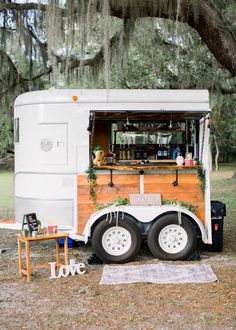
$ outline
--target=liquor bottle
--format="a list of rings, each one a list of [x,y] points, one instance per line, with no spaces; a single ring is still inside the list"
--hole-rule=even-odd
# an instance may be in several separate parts
[[[158,146],[157,155],[157,159],[163,158],[162,157],[162,149],[160,143]]]
[[[118,156],[119,160],[122,160],[123,158],[123,151],[122,144],[120,144]]]
[[[135,160],[141,160],[142,156],[142,154],[141,150],[137,149],[136,151],[135,149]]]
[[[163,150],[163,158],[167,158],[168,154],[168,151],[166,147],[164,147]]]
[[[126,153],[125,144],[123,144],[122,155],[123,153],[122,158],[124,160],[126,160]]]
[[[131,158],[131,151],[129,147],[129,145],[127,145],[127,153],[126,151],[127,156],[127,160],[130,160]]]
[[[113,164],[116,164],[116,157],[115,148],[114,144],[112,144],[112,148],[111,148],[113,156]]]
[[[111,148],[109,148],[109,151],[107,155],[107,163],[108,165],[112,165],[113,163],[113,154],[111,150]]]
[[[171,157],[171,148],[169,144],[167,147],[167,158],[170,159]]]
[[[142,153],[142,158],[145,160],[149,159],[148,158],[148,151],[144,149]]]

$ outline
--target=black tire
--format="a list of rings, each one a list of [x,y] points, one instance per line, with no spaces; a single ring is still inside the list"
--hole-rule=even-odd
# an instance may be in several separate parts
[[[136,224],[130,221],[126,215],[123,219],[119,218],[117,227],[117,222],[114,218],[111,222],[106,219],[101,220],[95,228],[92,237],[92,246],[95,253],[104,263],[125,263],[133,260],[137,254],[140,249],[141,245],[141,234]],[[109,246],[110,233],[113,240]],[[124,253],[121,253],[123,249]],[[116,238],[118,240],[115,242]]]
[[[185,260],[196,250],[197,246],[197,234],[195,229],[192,223],[188,219],[185,215],[181,214],[181,223],[182,224],[178,225],[178,213],[170,213],[162,216],[154,222],[148,234],[148,245],[150,250],[154,256],[162,260]]]

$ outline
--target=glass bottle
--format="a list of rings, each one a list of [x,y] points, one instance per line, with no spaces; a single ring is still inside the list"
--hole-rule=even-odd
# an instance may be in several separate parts
[[[122,149],[123,153],[122,159],[125,160],[126,160],[126,153],[125,144],[123,144],[123,151]]]
[[[113,154],[111,148],[109,148],[109,151],[107,155],[107,162],[110,166],[111,165],[113,164]]]
[[[119,153],[119,160],[122,160],[123,158],[123,153],[122,144],[120,144]]]
[[[113,160],[113,164],[116,164],[116,157],[115,148],[114,144],[112,144],[112,148]]]

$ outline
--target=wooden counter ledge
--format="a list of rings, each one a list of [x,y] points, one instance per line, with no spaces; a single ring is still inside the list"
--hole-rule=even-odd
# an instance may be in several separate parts
[[[197,170],[201,167],[198,165],[186,166],[166,165],[145,165],[139,164],[141,165],[109,165],[95,166],[95,170],[109,170],[128,171],[149,171],[168,170]]]

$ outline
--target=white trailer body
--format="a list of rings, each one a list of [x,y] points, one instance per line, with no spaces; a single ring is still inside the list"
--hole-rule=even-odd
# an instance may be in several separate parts
[[[206,116],[210,112],[208,91],[202,90],[65,90],[48,89],[48,90],[25,93],[16,98],[14,109],[15,133],[15,208],[16,222],[20,227],[24,214],[35,212],[43,225],[56,224],[60,230],[69,232],[72,238],[87,241],[91,233],[91,227],[101,215],[98,211],[88,220],[83,232],[78,235],[77,225],[78,219],[78,208],[77,175],[85,175],[85,171],[89,165],[89,134],[87,130],[91,111],[96,112],[110,113],[135,111],[139,113],[167,113],[171,115],[177,113],[184,113],[201,118],[205,123],[199,126],[199,143],[198,147],[206,173],[205,208],[205,219],[204,223],[194,215],[190,214],[200,229],[203,243],[212,243],[211,230],[210,197],[209,168],[209,133]],[[168,210],[176,211],[175,206],[145,207],[125,206],[127,212],[135,217],[141,222],[154,219],[156,215]]]

